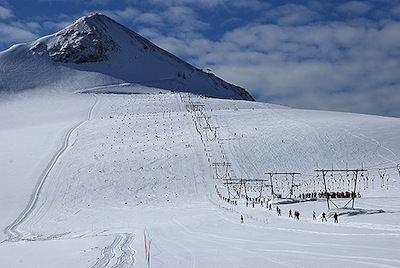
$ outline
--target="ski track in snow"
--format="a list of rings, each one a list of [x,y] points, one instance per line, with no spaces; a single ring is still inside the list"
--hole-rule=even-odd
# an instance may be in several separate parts
[[[120,247],[122,254],[118,257],[117,262],[113,267],[118,268],[126,268],[134,266],[134,265],[136,261],[135,256],[134,257],[135,252],[130,246],[134,239],[134,236],[131,234],[122,234],[124,235],[124,239]]]
[[[345,128],[340,128],[350,134],[352,136],[363,141],[377,146],[376,151],[377,156],[381,157],[383,159],[392,164],[397,164],[397,162],[399,159],[398,155],[388,148],[384,146],[382,146],[380,142],[375,139],[371,137],[366,136],[366,135],[361,133],[361,129],[358,127],[359,134],[356,134]],[[395,157],[396,157],[396,160],[395,161],[384,156],[380,153],[379,152],[380,149],[387,152]],[[350,127],[348,124],[347,127]]]
[[[134,267],[136,260],[135,256],[135,252],[130,246],[134,239],[134,235],[129,233],[122,233],[116,235],[112,243],[104,248],[101,253],[101,256],[91,268],[102,268],[111,266],[113,268],[125,268]]]
[[[86,118],[69,129],[64,136],[63,141],[61,148],[57,151],[50,161],[46,168],[40,177],[37,184],[35,185],[34,189],[27,206],[14,222],[4,229],[8,237],[8,241],[16,242],[22,239],[22,234],[17,230],[19,225],[25,221],[26,219],[37,205],[37,201],[48,176],[59,159],[69,147],[73,141],[71,141],[72,134],[83,124],[91,119],[92,115],[94,109],[97,104],[98,100],[97,96],[93,95],[95,100],[88,113]]]

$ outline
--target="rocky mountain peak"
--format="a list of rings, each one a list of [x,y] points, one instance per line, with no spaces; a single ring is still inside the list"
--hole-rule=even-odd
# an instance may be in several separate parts
[[[106,16],[98,13],[97,13],[80,18],[76,22],[55,34],[54,36],[46,45],[42,42],[35,43],[31,50],[36,51],[43,51],[43,49],[47,50],[51,59],[57,62],[62,62],[66,63],[71,62],[77,64],[87,62],[98,62],[108,60],[109,58],[108,52],[120,50],[120,46],[115,42],[109,33],[110,24],[117,23]]]

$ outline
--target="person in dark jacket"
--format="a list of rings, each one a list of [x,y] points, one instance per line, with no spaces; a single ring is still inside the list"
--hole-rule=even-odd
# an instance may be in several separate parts
[[[322,222],[325,222],[323,221],[327,222],[326,215],[326,214],[324,211],[322,214]]]
[[[338,215],[335,211],[333,218],[334,216],[334,222],[337,223],[338,223]]]

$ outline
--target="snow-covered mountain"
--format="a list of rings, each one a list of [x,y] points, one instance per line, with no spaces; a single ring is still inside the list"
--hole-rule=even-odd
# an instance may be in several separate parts
[[[152,43],[148,40],[104,15],[96,13],[81,18],[71,25],[56,33],[39,39],[31,43],[16,45],[5,51],[0,53],[0,68],[1,72],[0,91],[12,91],[45,86],[60,88],[78,89],[120,83],[135,83],[169,90],[190,92],[212,97],[235,99],[253,100],[252,96],[244,89],[226,82],[212,74],[203,71],[183,61]],[[83,81],[82,76],[87,77],[86,73],[90,73],[89,78]]]
[[[398,267],[400,263],[399,247],[400,227],[400,118],[296,109],[252,101],[209,98],[201,95],[241,98],[240,91],[220,88],[225,83],[192,67],[102,15],[93,15],[81,19],[63,31],[28,44],[17,45],[0,54],[1,90],[16,93],[0,95],[0,267],[26,268],[31,267],[51,268],[58,267],[294,267]],[[326,199],[309,193],[341,193],[355,190],[362,197]],[[301,216],[296,220],[289,216],[290,211],[299,211]],[[334,212],[339,214],[339,223],[333,223]],[[322,221],[323,212],[327,215],[327,222]],[[268,200],[274,209],[267,209]]]

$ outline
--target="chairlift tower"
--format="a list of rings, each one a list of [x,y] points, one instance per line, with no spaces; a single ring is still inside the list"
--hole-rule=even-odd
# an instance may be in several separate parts
[[[227,186],[227,189],[229,198],[238,199],[240,199],[242,194],[242,190],[244,190],[244,193],[247,199],[248,196],[247,187],[251,184],[256,184],[258,187],[259,193],[258,198],[262,199],[262,195],[264,187],[269,187],[271,186],[267,184],[267,179],[234,179],[228,178],[230,179],[224,179],[224,180],[223,184]]]
[[[339,173],[346,172],[346,174],[350,172],[352,172],[354,176],[353,176],[352,180],[354,181],[354,187],[351,193],[351,197],[349,201],[342,208],[346,208],[349,203],[352,202],[352,206],[350,207],[354,208],[355,199],[357,195],[357,186],[358,174],[361,172],[365,172],[368,170],[362,169],[317,169],[314,171],[318,173],[321,172],[322,174],[323,181],[324,183],[325,195],[327,202],[327,207],[329,211],[330,209],[330,202],[336,206],[336,208],[340,208],[331,200],[330,195],[330,193],[328,193],[328,189],[327,185],[328,183],[326,177],[327,174],[330,173],[333,175],[335,173]]]
[[[276,194],[274,190],[273,183],[273,179],[274,175],[290,175],[292,178],[291,182],[291,186],[289,192],[290,197],[292,197],[294,190],[294,188],[300,186],[294,184],[294,179],[296,175],[300,175],[302,173],[292,172],[267,172],[263,174],[269,175],[270,180],[271,194],[274,197],[276,197]]]
[[[227,178],[229,175],[229,168],[231,167],[231,163],[227,162],[215,162],[210,165],[215,168],[215,175],[216,179],[220,179]],[[224,173],[223,175],[219,175],[218,173],[218,169],[222,167],[223,169],[224,167]]]
[[[224,179],[224,180],[223,184],[227,187],[228,197],[230,199],[240,199],[241,197],[242,189],[245,189],[246,192],[246,184],[245,180],[241,179],[234,179],[230,178],[228,179]]]
[[[205,131],[207,140],[210,141],[216,140],[217,138],[217,132],[216,130],[220,127],[216,126],[212,127],[213,126],[206,126],[208,127],[203,127],[203,128]],[[210,138],[207,134],[207,130],[209,130],[214,134],[213,137],[215,138]]]
[[[204,108],[205,105],[200,103],[195,103],[189,102],[188,106],[187,104],[187,109],[194,112],[203,112]]]

